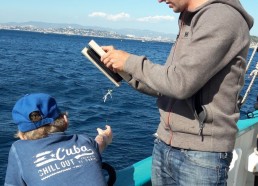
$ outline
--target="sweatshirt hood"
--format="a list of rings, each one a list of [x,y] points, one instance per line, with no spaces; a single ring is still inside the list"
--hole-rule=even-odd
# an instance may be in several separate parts
[[[254,23],[254,20],[252,16],[248,14],[246,10],[243,7],[239,0],[210,0],[208,1],[204,4],[196,9],[196,11],[197,11],[202,8],[210,4],[219,3],[227,4],[228,5],[232,7],[238,11],[243,17],[246,21],[248,25],[249,29],[251,29]]]

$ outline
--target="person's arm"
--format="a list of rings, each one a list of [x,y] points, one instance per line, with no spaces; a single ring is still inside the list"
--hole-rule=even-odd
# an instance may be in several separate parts
[[[125,63],[128,59],[131,54],[121,50],[117,50],[112,46],[102,46],[102,49],[107,53],[101,57],[101,61],[109,68],[115,72],[124,72],[124,67]],[[124,79],[125,81],[135,89],[140,92],[151,96],[157,97],[161,95],[159,92],[153,89],[146,84],[143,83],[129,74],[127,76],[131,78]]]
[[[100,154],[101,153],[105,150],[105,149],[112,141],[113,136],[111,127],[108,125],[106,125],[106,129],[104,130],[103,130],[99,128],[97,128],[98,134],[95,139],[95,140],[98,144]]]

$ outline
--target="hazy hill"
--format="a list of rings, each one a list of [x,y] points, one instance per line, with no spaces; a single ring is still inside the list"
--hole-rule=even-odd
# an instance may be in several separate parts
[[[158,32],[148,30],[130,29],[125,28],[123,29],[114,29],[102,27],[83,26],[78,24],[69,24],[55,23],[37,22],[32,21],[28,22],[24,22],[20,23],[14,22],[4,23],[5,25],[14,26],[32,26],[40,28],[66,28],[71,27],[69,28],[83,29],[87,29],[100,30],[104,31],[115,32],[122,35],[133,35],[139,37],[144,37],[142,36],[149,37],[158,37],[175,39],[176,38],[176,34],[169,34]]]
[[[40,28],[66,28],[85,29],[89,29],[103,31],[114,32],[118,34],[125,35],[133,35],[137,37],[156,37],[169,38],[175,40],[176,38],[176,34],[169,34],[158,32],[153,31],[149,30],[131,29],[126,28],[122,29],[115,29],[103,27],[84,26],[77,24],[71,24],[55,23],[39,22],[31,21],[29,22],[20,22],[22,23],[14,22],[4,23],[4,25],[15,26],[32,26]],[[256,36],[251,36],[251,43],[258,43],[258,37]]]

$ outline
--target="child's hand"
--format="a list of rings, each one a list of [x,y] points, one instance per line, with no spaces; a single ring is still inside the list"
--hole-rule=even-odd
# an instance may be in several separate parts
[[[103,136],[104,139],[107,145],[111,143],[112,141],[113,136],[111,128],[109,125],[104,126],[107,128],[104,130],[103,130],[99,128],[97,128],[98,134],[102,136]]]

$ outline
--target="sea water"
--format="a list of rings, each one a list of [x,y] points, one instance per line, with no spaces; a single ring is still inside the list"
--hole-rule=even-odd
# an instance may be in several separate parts
[[[147,56],[150,60],[156,63],[163,64],[166,60],[172,45],[171,43],[153,42],[144,42],[133,40],[127,40],[104,38],[99,38],[38,33],[18,31],[12,31],[0,30],[0,143],[0,185],[3,185],[7,163],[8,155],[11,144],[16,140],[13,136],[16,132],[17,128],[13,123],[11,115],[11,111],[16,101],[22,96],[28,93],[39,92],[47,93],[55,97],[61,110],[69,113],[70,126],[67,133],[86,133],[94,138],[97,134],[96,127],[104,128],[107,123],[112,127],[114,136],[113,142],[106,150],[103,154],[103,161],[107,162],[113,166],[118,170],[126,167],[151,155],[153,144],[153,135],[157,128],[159,120],[159,115],[156,107],[155,98],[139,93],[123,82],[120,87],[116,87],[81,54],[81,51],[92,38],[100,45],[113,45],[117,48],[134,54]],[[246,112],[253,110],[253,104],[256,100],[258,79],[253,87],[246,103],[243,107],[242,116],[245,116]],[[251,80],[247,74],[245,90]],[[252,64],[249,71],[253,70],[255,64]],[[252,50],[249,50],[248,58],[251,56]],[[258,61],[257,54],[253,61]]]

